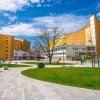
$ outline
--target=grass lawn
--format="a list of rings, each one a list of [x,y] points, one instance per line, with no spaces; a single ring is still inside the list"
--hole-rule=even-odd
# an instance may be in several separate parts
[[[67,85],[72,86],[85,88],[92,89],[100,90],[100,68],[45,68],[41,69],[35,68],[37,69],[29,69],[21,72],[22,74],[32,78],[45,81],[59,84]]]
[[[4,67],[2,66],[14,67],[31,67],[29,65],[25,65],[15,64],[4,64],[0,63],[0,68]]]
[[[70,63],[61,63],[53,62],[50,64],[48,63],[50,62],[43,62],[45,65],[74,65]],[[37,64],[41,62],[39,62],[22,62],[25,64]]]

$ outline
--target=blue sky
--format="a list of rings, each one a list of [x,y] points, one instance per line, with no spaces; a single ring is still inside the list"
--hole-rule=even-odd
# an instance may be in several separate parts
[[[41,29],[48,28],[48,29],[56,26],[60,26],[63,29],[66,34],[77,30],[81,28],[86,25],[89,21],[89,16],[93,14],[96,14],[98,19],[99,17],[100,19],[100,0],[0,0],[0,32],[1,34],[12,35],[18,38],[25,38],[31,41],[32,41],[35,35],[41,31]]]

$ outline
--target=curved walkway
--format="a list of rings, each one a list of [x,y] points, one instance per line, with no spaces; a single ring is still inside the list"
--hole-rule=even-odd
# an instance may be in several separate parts
[[[59,85],[51,83],[40,81],[26,77],[20,74],[21,71],[25,69],[28,69],[26,68],[13,68],[9,70],[4,70],[0,71],[0,100],[100,100],[100,91],[91,90],[87,89],[83,89],[74,87]]]

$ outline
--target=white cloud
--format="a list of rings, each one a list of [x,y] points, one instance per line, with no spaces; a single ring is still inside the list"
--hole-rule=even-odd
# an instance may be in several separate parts
[[[37,3],[41,1],[40,0],[29,0],[33,3]]]
[[[46,0],[41,0],[42,3],[46,2],[44,1]]]
[[[31,24],[26,23],[22,23],[13,25],[10,25],[5,27],[1,27],[0,32],[1,33],[10,35],[19,36],[23,36],[21,35],[28,36],[33,36],[37,34],[35,33],[39,33],[41,29],[45,28],[49,29],[53,27],[58,26],[62,29],[64,29],[64,32],[67,33],[68,33],[79,30],[81,28],[87,24],[89,20],[90,19],[86,16],[78,16],[71,14],[67,14],[63,15],[55,16],[50,16],[35,18],[31,20],[33,20]]]
[[[7,35],[20,36],[31,36],[35,35],[35,34],[40,32],[40,29],[35,28],[34,29],[32,24],[20,23],[21,24],[10,25],[6,27],[1,27],[0,32],[1,33]]]
[[[47,0],[47,2],[49,3],[45,4],[44,3],[46,0],[0,0],[0,10],[8,11],[15,12],[22,9],[24,6],[28,6],[32,4],[36,4],[37,7],[42,7],[40,6],[48,7],[52,5],[49,4],[51,0]],[[59,1],[53,1],[56,3],[61,2],[61,0]]]
[[[28,4],[28,0],[0,0],[0,10],[13,11],[14,12],[22,8],[23,6]]]
[[[9,16],[10,23],[11,22],[13,21],[18,18],[15,16]]]
[[[39,0],[0,0],[0,10],[10,11],[15,12],[18,10],[19,10],[26,5],[30,5],[30,1],[32,3],[37,3],[41,1]]]
[[[43,7],[50,7],[52,5],[48,4],[47,5],[43,5]]]
[[[22,9],[24,6],[28,6],[32,4],[36,4],[37,7],[42,7],[40,6],[47,7],[51,6],[50,3],[51,1],[58,4],[61,4],[62,1],[61,0],[55,1],[53,0],[0,0],[0,10],[8,11],[15,12]],[[44,4],[45,1],[48,3],[46,4]]]
[[[37,5],[37,7],[41,7],[42,6],[39,2]]]
[[[88,23],[89,19],[87,16],[78,16],[71,14],[64,14],[66,15],[55,16],[51,16],[43,17],[35,18],[33,19],[34,25],[39,26],[46,27],[47,28],[51,28],[57,26],[58,26],[65,30],[66,33],[70,33],[71,32],[76,31],[84,26]]]
[[[96,14],[99,19],[100,17],[100,2],[98,2],[97,5],[97,7],[96,7],[98,11],[98,13]]]
[[[11,15],[7,13],[3,13],[3,16],[7,17],[9,20],[9,22],[11,22],[15,20],[16,19],[18,18],[14,15]]]
[[[100,17],[100,13],[99,11],[96,15],[99,19]]]
[[[98,3],[97,4],[97,9],[100,9],[100,2]]]

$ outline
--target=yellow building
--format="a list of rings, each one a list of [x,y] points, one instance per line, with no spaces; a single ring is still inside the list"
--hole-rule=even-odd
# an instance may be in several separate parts
[[[59,42],[57,43],[57,46],[60,46],[60,45],[65,45],[66,43],[67,45],[85,45],[85,46],[91,46],[92,44],[91,28],[90,28],[90,24],[87,25],[83,28],[75,32],[69,34],[66,34],[65,35],[59,38]],[[58,40],[57,41],[58,41]]]
[[[72,33],[66,34],[63,36],[59,38],[59,43],[58,41],[55,47],[58,47],[64,45],[75,45],[90,46],[95,46],[96,48],[96,55],[100,57],[100,20],[97,20],[95,15],[91,15],[93,16],[90,16],[90,21],[86,26],[81,29],[77,31]],[[52,41],[50,43],[51,45],[50,47],[52,50],[53,46]]]
[[[72,45],[84,45],[89,46],[90,45],[91,47],[92,43],[91,38],[90,25],[89,24],[87,25],[83,28],[73,33],[67,34],[66,34],[64,38],[65,38],[65,44]]]
[[[90,24],[87,25],[83,28],[75,32],[63,35],[63,36],[58,39],[56,44],[55,47],[58,47],[64,45],[78,45],[91,46],[92,45],[92,41],[91,38],[92,40],[91,31]],[[51,47],[49,48],[52,48],[53,47],[52,40],[50,45]]]
[[[30,50],[30,42],[23,39],[21,40],[15,39],[13,36],[5,35],[0,34],[0,59],[7,60],[12,60],[13,59],[14,51],[15,50],[21,50],[25,52],[28,52],[26,51]]]

